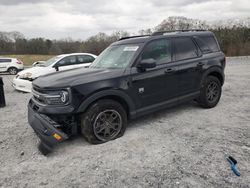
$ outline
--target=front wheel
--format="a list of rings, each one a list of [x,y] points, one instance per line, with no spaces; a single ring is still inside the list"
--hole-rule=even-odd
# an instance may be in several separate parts
[[[221,96],[221,92],[222,88],[221,83],[217,77],[213,76],[208,76],[205,81],[204,84],[204,85],[201,90],[201,93],[198,99],[198,102],[202,107],[207,108],[212,108],[216,106],[219,101]]]
[[[126,129],[127,121],[127,116],[126,112],[122,106],[117,102],[112,100],[106,99],[102,100],[100,100],[91,105],[88,109],[81,117],[81,130],[83,135],[89,143],[95,144],[99,144],[104,143],[108,141],[113,140],[123,135]]]

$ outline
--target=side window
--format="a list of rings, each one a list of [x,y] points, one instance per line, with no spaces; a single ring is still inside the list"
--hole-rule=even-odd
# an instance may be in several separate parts
[[[11,59],[0,59],[0,63],[7,63],[11,62]]]
[[[214,37],[215,36],[198,36],[200,37],[196,37],[198,38],[204,42],[212,52],[216,52],[219,51],[219,47]]]
[[[212,51],[205,42],[206,41],[204,41],[200,38],[198,37],[196,37],[194,38],[200,49],[201,49],[202,53],[211,53]]]
[[[198,53],[196,45],[194,43],[191,38],[185,37],[187,38],[182,37],[184,38],[178,38],[174,39],[175,45],[175,59],[176,61],[181,60],[187,59],[194,58],[198,56]]]
[[[64,66],[73,65],[77,64],[76,56],[69,56],[64,58],[56,64],[59,66]]]
[[[78,63],[80,64],[93,62],[95,59],[95,58],[89,55],[82,55],[78,56]]]
[[[161,39],[153,41],[147,45],[142,54],[141,57],[142,61],[144,59],[151,59],[149,58],[155,59],[157,64],[161,64],[171,62],[172,56],[171,40],[167,39]]]

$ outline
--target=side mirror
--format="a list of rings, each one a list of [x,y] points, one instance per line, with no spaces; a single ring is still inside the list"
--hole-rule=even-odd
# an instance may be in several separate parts
[[[59,71],[59,66],[58,65],[54,65],[55,70],[58,71]]]
[[[137,66],[137,68],[146,69],[152,68],[156,67],[156,60],[155,60],[151,58],[149,59],[145,59],[141,61],[140,62]]]

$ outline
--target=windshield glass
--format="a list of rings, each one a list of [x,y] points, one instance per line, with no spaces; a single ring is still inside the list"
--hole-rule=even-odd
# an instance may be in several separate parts
[[[46,67],[51,65],[57,61],[61,58],[60,56],[56,56],[46,61],[41,65],[44,65]]]
[[[102,52],[92,64],[90,67],[93,68],[123,68],[127,67],[134,56],[139,47],[139,45],[131,44],[128,44],[124,45],[116,45],[108,47],[107,49]]]

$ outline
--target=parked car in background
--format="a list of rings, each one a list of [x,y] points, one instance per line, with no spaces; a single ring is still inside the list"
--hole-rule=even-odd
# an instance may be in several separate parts
[[[12,75],[16,75],[18,72],[19,71],[23,70],[24,69],[23,64],[23,62],[22,61],[15,58],[1,57],[0,58],[0,72],[7,72]]]
[[[40,76],[49,74],[58,71],[67,70],[76,68],[81,67],[87,67],[94,61],[97,56],[93,54],[85,53],[73,53],[71,54],[64,54],[56,56],[42,63],[38,66],[33,67],[28,69],[26,69],[18,73],[14,79],[13,78],[12,86],[17,90],[25,92],[31,92],[32,85],[32,81],[38,77]]]

